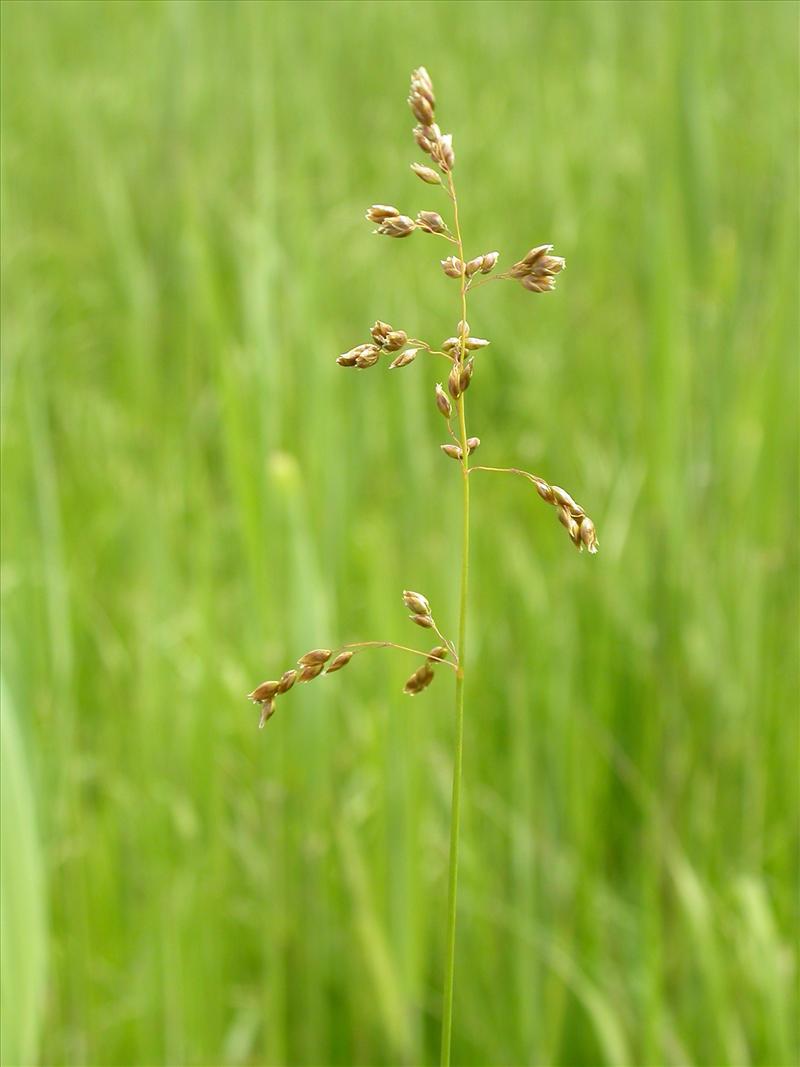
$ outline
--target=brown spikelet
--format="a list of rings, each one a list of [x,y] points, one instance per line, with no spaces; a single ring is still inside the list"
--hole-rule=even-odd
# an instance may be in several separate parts
[[[280,683],[277,681],[265,681],[260,684],[253,692],[249,694],[249,699],[256,703],[260,703],[272,698],[280,691]]]
[[[366,369],[376,364],[380,356],[380,349],[374,345],[364,345],[356,356],[355,362],[355,366],[360,369]]]
[[[549,244],[545,244],[532,249],[523,258],[512,266],[509,272],[510,276],[520,281],[521,285],[530,291],[539,292],[552,291],[555,287],[555,276],[565,268],[566,262],[564,258],[548,255],[553,246]]]
[[[439,174],[431,168],[419,163],[411,163],[411,170],[423,181],[428,184],[441,184],[441,178]]]
[[[375,223],[380,223],[390,218],[400,216],[400,211],[394,206],[377,204],[370,206],[365,214],[365,218],[369,221]]]
[[[331,650],[325,649],[315,649],[308,652],[298,659],[298,664],[302,667],[311,665],[324,664],[329,660],[332,654]]]
[[[375,232],[381,235],[385,235],[395,238],[402,238],[410,236],[416,227],[414,220],[407,216],[403,215],[398,215],[392,217],[386,218],[378,227]]]
[[[352,658],[354,653],[352,651],[346,650],[341,652],[335,657],[326,670],[326,674],[334,673],[346,667]]]
[[[428,600],[423,594],[409,590],[403,590],[403,601],[406,608],[416,614],[423,615],[430,615],[430,605]]]
[[[441,234],[446,233],[447,229],[446,225],[441,215],[436,212],[430,211],[420,211],[416,217],[416,223],[418,228],[425,232],[435,234]]]
[[[262,730],[266,723],[272,716],[274,714],[276,703],[274,697],[262,702],[258,728]]]
[[[294,669],[290,669],[283,674],[279,682],[278,691],[279,694],[283,694],[289,691],[296,681],[298,672]]]
[[[463,391],[462,384],[462,375],[463,367],[458,363],[454,363],[448,377],[448,392],[453,399],[457,400]]]
[[[297,678],[297,683],[304,683],[312,680],[319,676],[324,668],[324,663],[314,663],[302,667]]]
[[[448,277],[455,278],[460,278],[464,272],[464,263],[457,257],[451,256],[441,261],[441,265],[444,272]]]
[[[450,419],[452,412],[452,406],[448,397],[441,385],[441,383],[437,383],[435,390],[435,395],[436,405],[438,409],[445,418]]]
[[[414,361],[420,349],[416,348],[408,348],[394,359],[391,363],[389,369],[393,369],[405,367]]]
[[[412,674],[405,684],[403,692],[409,695],[416,695],[424,690],[433,681],[435,674],[430,664],[427,661]]]

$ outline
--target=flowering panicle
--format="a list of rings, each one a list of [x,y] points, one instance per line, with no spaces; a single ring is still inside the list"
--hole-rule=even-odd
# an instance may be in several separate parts
[[[339,366],[364,370],[374,367],[385,357],[390,369],[408,368],[422,354],[446,360],[449,367],[434,391],[435,406],[445,421],[449,439],[439,447],[445,456],[457,462],[465,476],[476,470],[503,470],[524,475],[534,484],[540,497],[556,509],[557,515],[573,543],[593,554],[598,550],[595,527],[581,506],[563,489],[518,468],[470,466],[468,461],[482,443],[480,437],[469,435],[464,414],[464,397],[471,385],[479,361],[485,360],[489,339],[472,335],[465,313],[467,293],[494,280],[513,280],[532,293],[551,292],[566,263],[563,257],[552,254],[552,244],[538,244],[503,273],[495,271],[501,255],[497,250],[466,256],[456,210],[450,222],[444,209],[426,208],[413,214],[390,204],[375,203],[368,207],[365,216],[377,235],[404,239],[417,232],[444,239],[456,247],[439,262],[444,275],[458,283],[462,316],[452,335],[435,345],[379,318],[360,342],[337,357]],[[455,157],[452,134],[441,132],[436,113],[437,101],[431,77],[423,66],[412,72],[408,103],[415,120],[413,140],[429,161],[410,163],[412,173],[430,190],[440,189],[455,209],[456,197],[453,176]],[[274,714],[277,701],[296,684],[311,682],[322,675],[336,673],[348,665],[356,652],[369,647],[402,647],[389,642],[365,642],[340,648],[336,653],[328,649],[313,649],[277,680],[263,682],[250,696],[261,707],[260,727]],[[402,594],[411,621],[419,628],[435,632],[444,642],[429,652],[410,649],[423,660],[405,684],[404,692],[416,696],[432,683],[436,664],[442,662],[460,672],[457,646],[442,637],[430,611],[429,601],[421,594],[407,590]]]

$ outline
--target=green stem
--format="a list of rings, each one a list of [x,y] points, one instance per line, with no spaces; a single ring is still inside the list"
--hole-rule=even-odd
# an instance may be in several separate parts
[[[462,549],[458,638],[458,666],[456,674],[454,759],[452,788],[447,921],[442,1021],[441,1067],[449,1067],[451,1051],[457,905],[457,891],[464,720],[464,675],[469,564],[469,515],[470,501],[467,435],[464,397],[463,392],[456,401],[462,459]],[[460,260],[464,262],[463,244],[459,221],[457,200],[452,175],[448,173],[449,192],[454,206],[454,220]],[[462,273],[460,291],[461,313],[461,352],[463,356],[466,333],[466,277]]]

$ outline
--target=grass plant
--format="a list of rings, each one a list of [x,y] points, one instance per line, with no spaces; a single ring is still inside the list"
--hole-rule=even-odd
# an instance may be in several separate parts
[[[2,3],[2,285],[3,1059],[10,1065],[425,1064],[440,1057],[453,747],[448,667],[413,701],[401,689],[418,660],[390,649],[356,655],[344,673],[294,688],[261,735],[242,696],[263,674],[322,642],[374,637],[427,650],[441,640],[405,621],[398,591],[423,589],[443,633],[458,642],[461,465],[440,453],[447,423],[431,406],[450,365],[422,352],[406,370],[343,371],[332,358],[378,317],[438,339],[455,333],[460,283],[431,269],[431,248],[458,249],[435,235],[369,239],[361,213],[384,196],[414,219],[440,191],[405,173],[407,71],[425,62],[456,136],[459,216],[471,255],[502,248],[499,273],[534,240],[554,239],[568,265],[554,294],[524,293],[513,279],[468,295],[470,326],[486,339],[467,395],[470,433],[483,439],[469,463],[526,468],[567,486],[598,524],[600,556],[580,559],[535,489],[519,475],[473,473],[464,751],[452,1051],[454,1065],[786,1067],[797,1060],[798,610],[797,5],[782,3],[80,3]]]

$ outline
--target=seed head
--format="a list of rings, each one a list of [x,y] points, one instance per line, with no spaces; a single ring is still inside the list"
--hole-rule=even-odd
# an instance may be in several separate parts
[[[444,417],[450,419],[452,412],[452,407],[449,399],[442,387],[438,382],[435,389],[435,397],[437,407]]]
[[[447,228],[441,215],[435,212],[429,211],[422,211],[417,214],[416,221],[417,227],[427,233],[440,234],[445,233]]]
[[[479,338],[467,338],[465,343],[467,350],[478,350],[487,346],[490,344],[490,340]]]
[[[272,699],[280,690],[280,683],[277,681],[264,681],[249,695],[249,699],[256,703],[260,703]]]
[[[453,336],[446,339],[442,342],[442,350],[447,353],[458,352],[460,357],[461,337]]]
[[[440,446],[441,450],[449,457],[459,461],[461,461],[463,456],[462,449],[454,444],[447,443]]]
[[[455,278],[461,278],[464,272],[464,263],[458,258],[454,256],[450,256],[440,262],[444,272],[448,277]]]
[[[471,437],[467,439],[468,455],[471,455],[479,447],[481,442],[479,437]]]
[[[413,219],[404,215],[397,215],[386,219],[377,229],[376,233],[396,238],[401,238],[409,236],[414,230],[416,225]]]
[[[420,349],[418,348],[409,348],[396,357],[391,363],[389,369],[401,368],[408,365],[414,361]]]
[[[456,329],[456,333],[458,334],[459,338],[463,337],[468,338],[470,334],[470,328],[469,323],[463,320],[459,320]]]
[[[433,628],[434,624],[432,619],[429,615],[417,614],[409,614],[409,619],[422,628],[428,629]]]
[[[427,660],[428,663],[441,662],[447,658],[449,651],[445,646],[436,646],[429,652]]]
[[[465,270],[467,277],[471,277],[481,269],[483,264],[483,257],[479,255],[479,257],[469,260],[466,264]]]
[[[258,726],[259,729],[263,729],[266,723],[274,713],[275,709],[275,698],[271,698],[261,703],[261,711]]]
[[[330,650],[326,649],[314,649],[303,655],[297,662],[302,667],[313,665],[324,665],[330,658],[332,654]]]
[[[428,184],[441,184],[441,178],[439,174],[431,168],[416,162],[410,165],[412,170],[420,179]]]
[[[338,654],[327,668],[326,674],[334,673],[344,668],[349,663],[353,656],[353,651],[347,650]]]
[[[279,682],[278,691],[279,694],[283,694],[289,691],[295,683],[298,673],[295,669],[290,669],[283,674]]]
[[[369,207],[365,215],[366,220],[373,223],[379,223],[391,217],[396,217],[400,215],[400,211],[393,206],[376,204]]]
[[[428,600],[423,594],[408,590],[403,590],[403,601],[406,608],[418,615],[430,615],[430,606]]]

